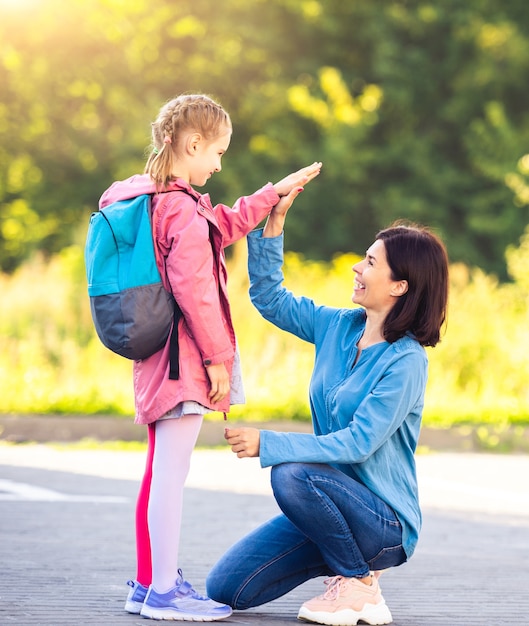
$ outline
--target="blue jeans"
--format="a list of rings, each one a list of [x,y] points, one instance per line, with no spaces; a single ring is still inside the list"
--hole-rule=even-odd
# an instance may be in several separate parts
[[[336,469],[324,464],[286,463],[272,467],[271,479],[274,495],[283,514],[267,522],[240,540],[225,553],[209,573],[206,583],[208,597],[237,609],[245,609],[263,604],[280,597],[311,578],[325,576],[366,577],[370,571],[393,567],[407,561],[402,545],[402,529],[393,510],[362,484]]]

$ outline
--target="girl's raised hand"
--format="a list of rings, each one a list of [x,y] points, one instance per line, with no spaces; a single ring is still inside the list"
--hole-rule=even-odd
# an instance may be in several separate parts
[[[318,176],[321,170],[322,164],[321,162],[314,162],[314,163],[295,172],[290,174],[274,185],[274,187],[279,196],[287,196],[295,187],[302,187],[313,179]]]

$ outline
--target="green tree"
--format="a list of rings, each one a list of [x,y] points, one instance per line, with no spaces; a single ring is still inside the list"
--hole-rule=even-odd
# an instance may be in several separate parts
[[[504,257],[506,245],[516,244],[529,219],[529,115],[525,107],[529,68],[529,7],[520,0],[482,0],[431,2],[416,0],[257,0],[253,1],[171,0],[25,0],[0,4],[0,268],[10,272],[37,249],[52,254],[81,236],[101,193],[111,181],[142,170],[151,121],[162,102],[183,91],[204,91],[220,99],[232,115],[236,132],[222,174],[207,185],[214,201],[229,201],[310,161],[323,160],[323,174],[298,202],[290,219],[286,245],[313,258],[328,258],[341,251],[363,252],[378,229],[401,217],[436,226],[447,241],[451,257],[507,278]]]

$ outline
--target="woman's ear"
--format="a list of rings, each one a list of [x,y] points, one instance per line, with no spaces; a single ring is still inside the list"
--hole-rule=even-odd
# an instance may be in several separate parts
[[[406,280],[401,280],[399,281],[395,281],[395,282],[392,288],[391,293],[392,296],[399,297],[407,293],[408,289],[408,281]]]

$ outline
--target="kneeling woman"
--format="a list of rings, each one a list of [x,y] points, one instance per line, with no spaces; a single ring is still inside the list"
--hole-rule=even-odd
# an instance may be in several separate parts
[[[448,291],[448,261],[444,246],[435,235],[423,227],[396,225],[379,232],[364,259],[352,267],[356,275],[352,300],[358,308],[344,309],[320,306],[307,298],[293,296],[283,285],[283,225],[291,200],[283,199],[272,212],[264,229],[249,235],[250,294],[255,307],[273,324],[315,345],[315,363],[309,390],[314,434],[277,432],[250,428],[226,429],[226,439],[238,457],[259,457],[262,467],[272,466],[271,478],[274,495],[282,513],[240,540],[216,564],[207,578],[208,596],[239,610],[259,605],[279,597],[313,577],[326,576],[324,593],[302,604],[298,618],[324,624],[356,625],[360,620],[372,625],[389,623],[393,620],[379,588],[380,571],[404,563],[414,553],[421,525],[414,455],[419,435],[428,367],[424,346],[436,346],[445,317]]]

